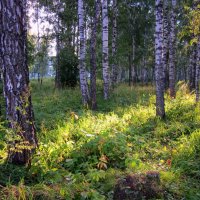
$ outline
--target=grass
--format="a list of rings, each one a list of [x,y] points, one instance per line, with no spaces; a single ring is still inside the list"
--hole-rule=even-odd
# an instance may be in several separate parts
[[[31,167],[27,168],[11,165],[5,162],[6,155],[6,139],[5,135],[10,133],[1,123],[0,136],[0,199],[95,199],[112,199],[115,186],[118,180],[131,173],[141,173],[151,170],[158,170],[161,175],[161,183],[165,189],[165,195],[167,199],[188,199],[195,200],[200,199],[200,106],[195,104],[195,99],[193,94],[189,94],[184,84],[178,85],[177,99],[171,100],[166,94],[166,112],[167,118],[163,121],[155,116],[155,99],[154,88],[151,86],[140,87],[142,86],[129,87],[124,84],[115,88],[109,101],[102,100],[102,91],[101,86],[97,95],[98,103],[98,108],[95,112],[81,106],[81,99],[79,88],[60,90],[55,90],[53,86],[53,80],[44,80],[43,86],[39,85],[33,80],[31,84],[32,90],[32,96],[39,141],[39,148],[33,158]]]

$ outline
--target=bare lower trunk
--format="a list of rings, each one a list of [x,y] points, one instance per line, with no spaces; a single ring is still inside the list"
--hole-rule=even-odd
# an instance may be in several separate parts
[[[97,35],[97,26],[98,20],[100,16],[101,6],[101,0],[96,0],[95,5],[95,15],[94,15],[92,31],[91,36],[91,51],[90,55],[91,71],[91,76],[90,78],[91,82],[90,86],[91,98],[91,108],[94,110],[96,110],[97,106],[96,97],[96,74],[97,64],[96,53]]]
[[[163,31],[162,33],[163,27],[162,29],[163,25],[163,0],[155,0],[156,9],[155,12],[156,18],[155,37],[155,72],[156,90],[156,115],[162,117],[160,118],[164,118],[165,116],[164,94],[164,72],[162,60],[162,55],[163,37]]]
[[[196,65],[196,71],[195,84],[196,98],[196,102],[199,102],[200,98],[199,84],[200,80],[200,35],[198,38],[197,48],[197,52]]]
[[[117,31],[117,0],[113,0],[113,18],[112,35],[112,86],[114,86],[116,84],[117,80],[118,70],[117,70],[116,53],[116,47]]]
[[[129,57],[129,86],[133,85],[132,84],[132,64],[131,59],[132,61],[131,56],[130,54]]]
[[[16,1],[10,0],[0,0],[0,13],[2,13],[0,20],[0,37],[1,41],[0,46],[0,54],[2,62],[3,77],[4,87],[4,94],[6,101],[6,114],[10,127],[13,131],[15,138],[10,142],[9,149],[9,161],[16,164],[25,164],[30,162],[31,154],[35,149],[37,145],[37,141],[35,133],[35,128],[33,118],[34,118],[33,114],[30,91],[29,86],[29,73],[27,63],[27,52],[26,48],[27,40],[26,13],[26,1],[20,0]]]
[[[104,98],[106,101],[109,97],[109,92],[110,80],[110,76],[108,60],[108,4],[107,0],[102,0],[102,44],[103,42],[102,46],[103,50],[102,48],[103,53],[102,58],[103,71],[103,75],[104,93]]]
[[[135,61],[135,40],[133,35],[132,40],[132,64],[131,68],[133,68],[131,70],[132,74],[131,72],[132,80],[132,84],[135,84],[137,82],[136,78],[137,80],[136,76]]]
[[[80,50],[79,67],[80,84],[82,96],[82,101],[84,106],[88,105],[89,97],[87,81],[86,76],[85,58],[85,33],[84,26],[85,28],[84,19],[85,19],[84,14],[84,7],[83,0],[78,0],[78,10],[79,22],[79,26],[80,44]]]
[[[60,61],[60,22],[58,14],[58,10],[57,13],[57,25],[56,29],[57,27],[56,34],[56,70],[55,83],[55,87],[59,89],[61,88],[61,76]]]
[[[165,80],[165,89],[168,89],[169,85],[169,81],[168,66],[168,62],[169,46],[169,19],[168,15],[169,13],[168,9],[169,7],[168,3],[169,4],[168,0],[164,0],[164,5],[163,22],[163,64]]]
[[[194,45],[191,47],[190,53],[190,57],[189,68],[189,88],[191,92],[195,89],[195,79],[196,63],[196,49]]]
[[[170,19],[170,31],[169,54],[169,88],[170,96],[171,98],[175,98],[176,94],[175,89],[175,56],[176,50],[175,52],[176,46],[176,37],[175,33],[176,21],[176,0],[172,0],[172,5]]]

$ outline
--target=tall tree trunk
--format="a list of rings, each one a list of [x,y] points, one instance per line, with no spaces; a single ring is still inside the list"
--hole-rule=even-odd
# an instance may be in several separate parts
[[[165,80],[165,88],[166,90],[169,86],[169,81],[168,66],[168,62],[169,46],[169,14],[168,16],[169,12],[169,4],[168,0],[164,0],[164,4],[163,21],[163,64]]]
[[[200,36],[198,36],[197,51],[196,66],[196,72],[195,83],[195,87],[196,89],[195,88],[196,94],[196,102],[199,102],[200,98],[199,84],[200,80]]]
[[[175,56],[176,50],[175,52],[176,46],[176,36],[175,32],[176,22],[176,0],[172,0],[172,5],[170,19],[170,31],[169,54],[169,88],[170,96],[171,98],[175,98],[176,94],[175,87],[175,78],[176,80],[175,71]]]
[[[196,49],[194,44],[193,46],[191,46],[190,50],[190,54],[189,69],[189,88],[191,92],[195,89],[195,80],[196,64]]]
[[[82,101],[84,106],[88,105],[89,97],[87,81],[86,76],[85,58],[85,27],[84,18],[85,20],[84,13],[84,7],[83,0],[78,0],[78,9],[79,23],[79,27],[80,45],[80,50],[79,67],[80,84],[82,96]]]
[[[164,72],[162,60],[162,55],[163,37],[163,31],[162,33],[163,27],[163,0],[155,0],[155,12],[156,18],[155,37],[155,71],[156,89],[156,115],[162,117],[160,118],[164,118],[165,116],[164,94]]]
[[[132,61],[131,57],[131,53],[129,56],[129,86],[133,85],[132,84],[132,62],[130,61]]]
[[[112,86],[114,86],[116,84],[117,80],[118,70],[117,70],[116,53],[116,48],[117,32],[117,0],[113,0],[113,17],[112,26],[113,24],[112,29]]]
[[[55,87],[59,89],[60,89],[62,85],[61,82],[61,76],[60,61],[60,47],[61,49],[60,42],[60,26],[59,11],[59,3],[58,1],[56,14],[57,19],[56,24],[57,22],[56,27],[57,25],[56,30],[56,70],[55,83]]]
[[[109,96],[110,78],[109,66],[108,61],[108,4],[107,0],[102,0],[102,44],[103,42],[102,47],[103,54],[102,58],[103,74],[104,92],[104,99],[107,100]]]
[[[19,135],[16,139],[10,143],[9,154],[9,161],[16,164],[25,164],[30,161],[32,152],[34,151],[37,145],[37,142],[33,117],[33,113],[31,99],[29,84],[29,73],[27,63],[27,49],[26,47],[27,43],[26,4],[26,0],[0,0],[0,11],[1,15],[0,20],[0,53],[2,64],[4,87],[4,94],[6,101],[6,113],[9,124],[12,129],[14,134]]]
[[[131,72],[132,80],[132,84],[135,84],[137,82],[136,78],[137,80],[136,76],[135,61],[135,39],[133,34],[132,39],[132,64],[131,69],[132,67]]]
[[[95,3],[95,11],[92,28],[91,39],[91,51],[90,55],[91,71],[90,82],[91,82],[90,86],[91,96],[91,106],[92,110],[96,110],[97,106],[96,97],[96,74],[97,64],[96,53],[97,35],[97,26],[101,11],[101,0],[96,0]]]
[[[147,53],[146,50],[147,52],[146,45],[146,39],[147,37],[146,32],[146,28],[145,26],[145,30],[144,33],[145,31],[144,36],[144,47],[145,49],[143,51],[143,64],[142,62],[143,66],[141,71],[142,73],[141,72],[142,79],[141,77],[142,81],[142,84],[145,85],[147,84],[148,80],[147,81],[148,77],[148,76],[147,72],[148,74],[147,65],[146,57]]]

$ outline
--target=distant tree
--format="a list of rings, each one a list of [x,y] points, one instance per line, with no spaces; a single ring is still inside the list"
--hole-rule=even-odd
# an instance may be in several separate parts
[[[194,44],[191,46],[190,47],[190,51],[189,66],[189,88],[191,92],[195,89],[195,80],[196,64],[196,48]]]
[[[108,11],[108,1],[106,0],[102,0],[102,58],[103,76],[104,94],[104,98],[106,101],[109,97],[110,81],[110,76],[108,56],[109,52],[108,45]]]
[[[200,36],[198,36],[197,51],[197,57],[196,62],[197,60],[196,67],[196,74],[195,81],[195,85],[196,91],[195,89],[196,93],[196,102],[199,102],[200,98],[199,83],[200,85]]]
[[[117,51],[116,47],[117,43],[116,44],[117,40],[117,0],[113,0],[112,11],[113,9],[112,25],[112,71],[111,69],[112,74],[111,79],[112,77],[112,86],[114,86],[116,84],[117,80],[118,71],[117,70],[116,51]]]
[[[48,54],[48,39],[44,37],[43,37],[39,44],[38,51],[36,55],[36,57],[38,68],[38,72],[40,75],[40,76],[39,80],[42,85],[43,78],[47,73],[48,67],[48,63],[49,59]]]
[[[155,36],[155,72],[156,90],[156,114],[162,118],[166,117],[165,116],[164,94],[164,72],[162,59],[163,35],[163,0],[155,0],[155,13],[156,17]]]
[[[33,68],[35,60],[35,41],[33,36],[29,35],[28,34],[27,44],[27,48],[28,56],[27,61],[30,72],[31,70],[32,72]]]
[[[3,73],[4,93],[6,101],[6,114],[9,125],[12,129],[16,136],[15,140],[10,144],[9,153],[9,161],[16,164],[25,164],[29,162],[31,158],[31,156],[37,145],[36,133],[33,114],[29,84],[29,72],[27,62],[27,41],[26,6],[27,0],[0,0],[0,11],[1,15],[0,20],[0,53]]]
[[[78,66],[78,58],[75,54],[73,49],[68,47],[64,47],[60,52],[60,56],[59,54],[60,59],[60,63],[61,79],[61,84],[62,88],[67,87],[74,87],[77,85],[78,81],[78,71],[79,73]]]
[[[53,0],[53,4],[55,9],[56,16],[55,25],[55,30],[56,46],[56,68],[55,83],[55,87],[59,89],[61,88],[61,75],[60,62],[60,58],[59,54],[60,56],[61,44],[61,40],[60,36],[61,28],[60,22],[61,23],[60,17],[60,13],[62,4],[61,4],[60,0],[54,1],[56,0]]]

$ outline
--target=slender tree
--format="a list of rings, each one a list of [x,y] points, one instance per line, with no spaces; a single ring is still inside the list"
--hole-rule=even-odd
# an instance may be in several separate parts
[[[196,64],[196,49],[194,44],[190,47],[190,51],[189,66],[189,88],[191,92],[194,90],[195,90],[195,80]]]
[[[168,62],[169,46],[169,4],[168,0],[164,0],[164,4],[163,21],[163,64],[165,79],[165,88],[166,90],[169,86],[169,82],[168,84],[169,80],[168,67]]]
[[[84,13],[84,5],[83,0],[78,0],[78,11],[79,23],[79,27],[80,45],[80,51],[79,66],[80,84],[82,96],[82,99],[83,105],[88,105],[89,97],[87,81],[86,76],[85,58],[85,27],[84,18],[85,20]]]
[[[95,3],[95,11],[92,25],[91,40],[91,50],[90,55],[91,73],[91,78],[90,76],[91,84],[90,88],[91,96],[91,107],[94,111],[97,107],[96,96],[96,74],[97,64],[96,53],[97,35],[97,26],[101,11],[101,0],[96,0]]]
[[[105,100],[108,99],[109,95],[110,81],[110,74],[109,70],[108,55],[108,21],[108,4],[107,0],[102,0],[102,48],[103,54],[102,58],[103,74],[104,92],[104,98]]]
[[[117,80],[118,71],[117,71],[116,54],[116,49],[117,33],[117,0],[113,0],[113,15],[112,26],[113,24],[112,29],[112,86],[114,86],[116,84]]]
[[[170,32],[169,49],[169,86],[170,96],[171,98],[175,98],[176,94],[175,89],[175,56],[176,50],[175,52],[176,46],[176,36],[175,32],[176,22],[176,0],[172,0],[172,5],[170,17]]]
[[[165,116],[164,94],[164,72],[162,59],[163,35],[163,0],[155,0],[155,13],[156,17],[155,36],[155,72],[156,90],[156,114],[162,118],[166,117]]]
[[[196,66],[196,71],[195,84],[196,98],[196,102],[199,102],[200,98],[199,84],[200,80],[200,36],[198,36],[197,51]]]
[[[131,72],[131,76],[132,84],[135,84],[136,82],[136,76],[135,61],[135,50],[136,52],[135,48],[136,50],[135,45],[135,38],[133,34],[132,39],[132,61]]]
[[[60,60],[60,52],[61,48],[60,33],[61,32],[60,19],[59,12],[60,14],[60,0],[58,0],[53,4],[55,4],[56,14],[56,19],[55,23],[56,27],[55,33],[56,39],[56,68],[55,83],[55,87],[59,89],[60,89],[62,85],[61,82],[61,77]]]
[[[26,4],[26,0],[0,0],[0,11],[1,15],[0,20],[0,53],[2,65],[4,86],[4,94],[6,101],[6,113],[9,124],[13,131],[17,137],[12,142],[9,149],[9,158],[10,162],[17,164],[25,164],[29,162],[31,157],[32,152],[34,151],[37,145],[36,133],[33,118],[33,113],[31,100],[31,96],[29,86],[29,73],[27,63],[27,33]]]

